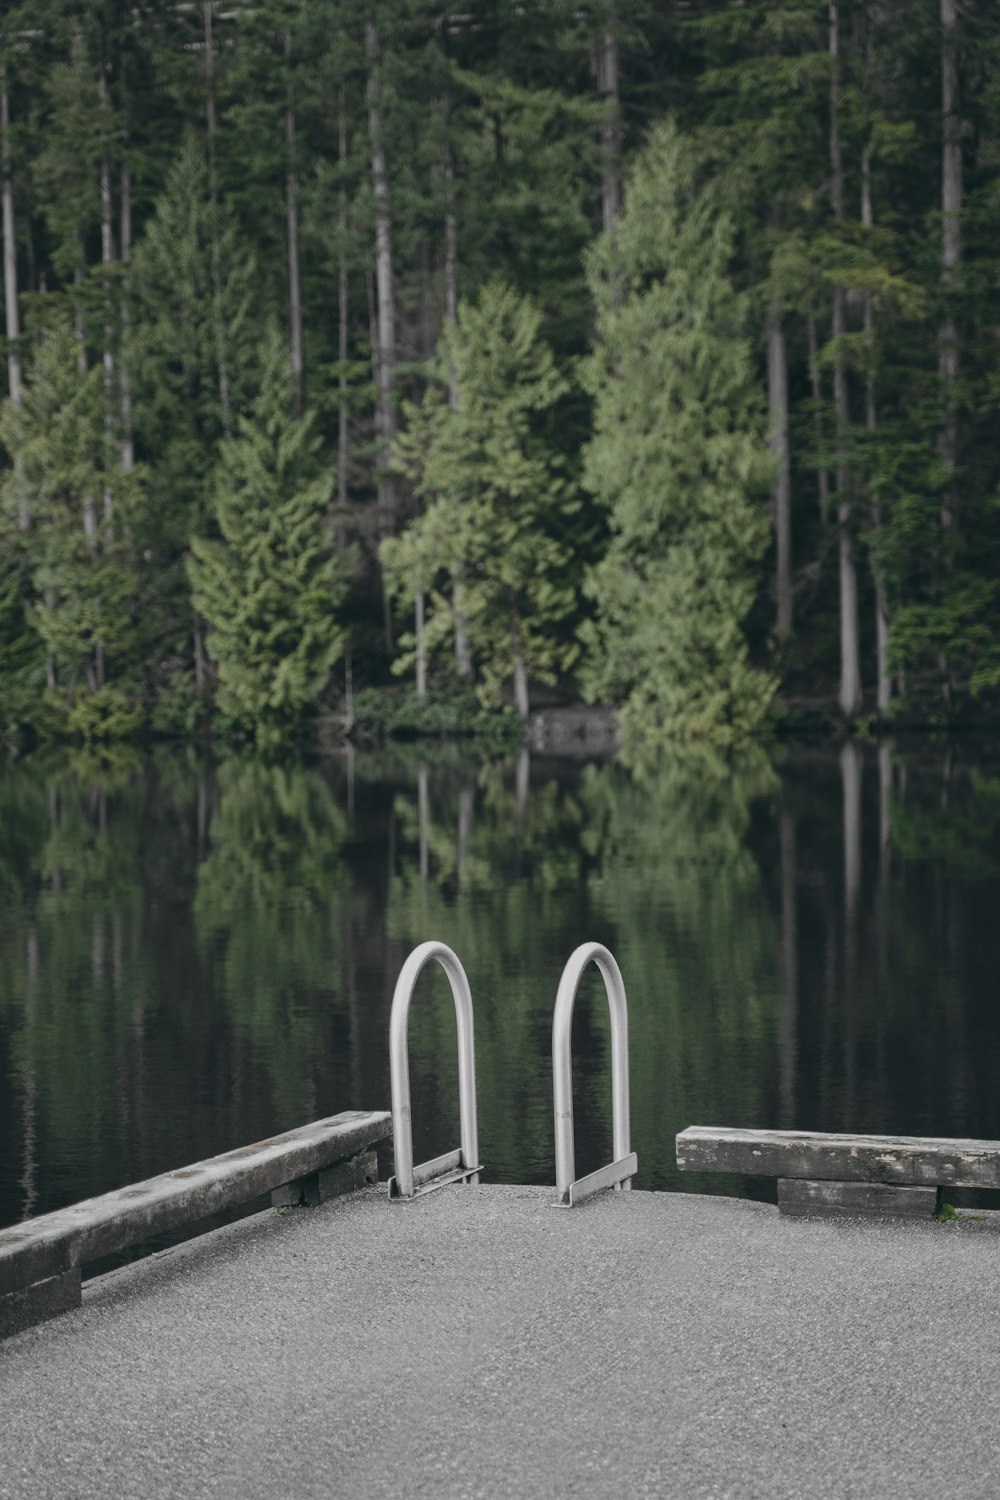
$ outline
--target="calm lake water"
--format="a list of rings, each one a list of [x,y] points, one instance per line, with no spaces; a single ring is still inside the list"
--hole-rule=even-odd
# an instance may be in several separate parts
[[[746,1184],[677,1174],[673,1135],[690,1123],[1000,1137],[1000,1020],[996,958],[1000,910],[1000,755],[972,738],[955,744],[786,748],[776,759],[727,769],[667,762],[640,775],[613,763],[475,762],[453,747],[297,767],[236,758],[212,768],[175,754],[124,762],[22,763],[0,769],[0,1226],[348,1108],[389,1108],[387,1023],[394,981],[409,949],[430,936],[453,945],[469,973],[475,1003],[480,1139],[486,1181],[554,1182],[550,1046],[551,1011],[562,963],[582,940],[605,941],[619,958],[630,1000],[632,1131],[643,1189],[748,1190]],[[456,1033],[447,981],[435,967],[411,1011],[411,1061],[417,1161],[457,1145]],[[609,1036],[603,990],[595,972],[582,987],[573,1030],[579,1173],[610,1156]]]

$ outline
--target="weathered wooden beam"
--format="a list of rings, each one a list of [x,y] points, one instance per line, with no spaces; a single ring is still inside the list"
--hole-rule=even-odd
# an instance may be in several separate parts
[[[1000,1188],[1000,1141],[738,1129],[691,1126],[676,1137],[677,1163],[681,1170],[810,1179],[953,1187]]]
[[[349,1111],[83,1202],[0,1231],[0,1295],[15,1292],[39,1282],[60,1275],[91,1260],[118,1253],[157,1234],[186,1225],[267,1194],[287,1182],[304,1178],[355,1156],[392,1135],[390,1113]]]
[[[852,1217],[895,1216],[930,1218],[936,1213],[938,1201],[938,1189],[932,1186],[900,1186],[877,1183],[778,1178],[778,1207],[782,1214],[792,1216]]]
[[[333,1166],[288,1183],[272,1191],[271,1196],[272,1207],[316,1206],[333,1198],[378,1182],[378,1161],[375,1151],[368,1151]]]
[[[80,1306],[82,1299],[80,1268],[74,1268],[14,1291],[0,1294],[0,1340]]]

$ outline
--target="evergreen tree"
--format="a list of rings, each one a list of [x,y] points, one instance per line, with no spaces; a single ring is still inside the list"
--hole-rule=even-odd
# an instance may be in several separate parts
[[[523,718],[529,710],[528,677],[550,682],[571,660],[575,650],[562,629],[573,608],[575,595],[570,530],[580,502],[546,431],[546,420],[569,388],[540,334],[541,314],[533,303],[502,282],[485,285],[477,302],[461,302],[456,322],[445,326],[434,370],[435,380],[420,407],[406,406],[407,431],[397,440],[398,463],[427,507],[399,539],[382,544],[383,564],[408,599],[443,575],[451,586],[447,596],[434,593],[428,630],[432,644],[451,630],[456,587],[484,703],[497,704],[504,681],[513,680],[515,703]]]
[[[735,225],[692,142],[670,123],[657,127],[631,175],[615,240],[603,237],[591,259],[591,284],[598,307],[598,340],[585,374],[595,399],[595,435],[586,452],[584,481],[607,509],[612,533],[607,554],[588,579],[597,617],[583,629],[587,652],[582,678],[591,698],[607,696],[622,704],[625,730],[636,739],[736,741],[760,730],[776,684],[750,663],[743,627],[757,588],[756,564],[766,546],[766,518],[762,502],[770,476],[762,395],[748,336],[748,298],[733,289],[730,273],[736,246]]]
[[[0,418],[0,439],[19,465],[5,474],[5,515],[16,515],[19,485],[26,485],[33,527],[24,541],[30,585],[28,615],[45,651],[48,683],[54,701],[72,726],[93,728],[93,707],[78,707],[82,690],[98,696],[121,732],[136,725],[135,715],[121,712],[122,704],[111,684],[114,679],[130,693],[137,688],[142,582],[139,555],[143,523],[142,471],[122,469],[117,448],[108,449],[100,367],[81,371],[77,358],[78,343],[68,313],[59,311],[37,341],[20,409],[8,401]],[[112,507],[96,530],[88,524],[93,496],[101,492],[112,497]]]
[[[287,353],[276,333],[270,339],[258,396],[248,417],[240,419],[238,436],[223,441],[215,497],[215,517],[221,536],[194,538],[188,569],[195,607],[211,627],[208,648],[218,668],[218,706],[233,724],[256,734],[259,743],[274,742],[297,728],[310,704],[322,693],[344,646],[336,612],[342,589],[342,564],[333,555],[325,521],[333,477],[320,469],[312,415],[290,420],[292,389]]]

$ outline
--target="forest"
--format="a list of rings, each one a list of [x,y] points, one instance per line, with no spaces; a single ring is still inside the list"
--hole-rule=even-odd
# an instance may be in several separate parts
[[[451,9],[428,0],[7,0],[0,25],[0,120],[6,388],[0,419],[0,733],[9,750],[54,740],[236,738],[263,747],[389,730],[517,733],[541,693],[615,707],[628,742],[730,747],[784,724],[943,726],[986,720],[1000,707],[1000,23],[992,0],[471,0]]]

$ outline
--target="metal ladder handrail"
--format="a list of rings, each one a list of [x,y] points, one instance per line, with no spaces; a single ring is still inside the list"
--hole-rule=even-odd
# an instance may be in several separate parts
[[[454,952],[444,944],[433,940],[422,943],[407,957],[395,986],[390,1015],[390,1070],[395,1174],[389,1181],[389,1196],[408,1199],[458,1180],[478,1184],[480,1167],[478,1152],[473,1013],[470,987],[464,968]],[[460,1116],[460,1149],[414,1167],[413,1161],[412,1130],[407,1040],[409,1011],[416,982],[423,968],[434,959],[440,963],[448,977],[455,1005],[458,1041]]]
[[[569,958],[560,979],[553,1016],[552,1049],[553,1062],[556,1181],[559,1205],[570,1206],[584,1197],[608,1187],[629,1191],[631,1177],[637,1170],[637,1156],[630,1148],[629,1057],[627,1002],[620,968],[609,950],[597,942],[581,944]],[[571,1032],[575,998],[584,971],[592,961],[598,968],[604,981],[611,1018],[613,1162],[576,1181],[572,1083]]]

